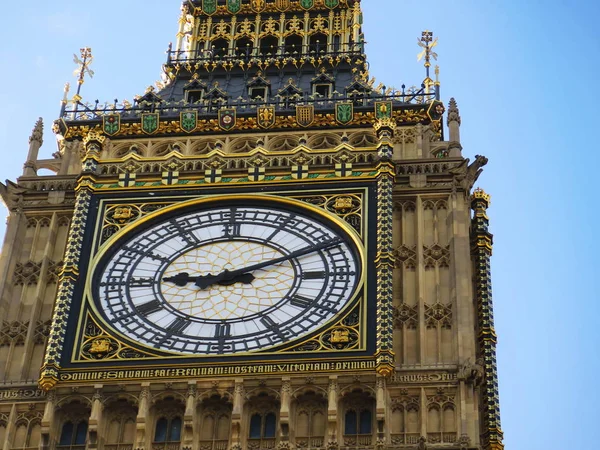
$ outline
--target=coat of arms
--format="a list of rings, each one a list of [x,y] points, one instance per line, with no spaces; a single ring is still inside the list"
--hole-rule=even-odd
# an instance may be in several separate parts
[[[392,102],[390,101],[386,101],[384,102],[377,102],[375,103],[375,107],[376,119],[388,119],[392,117]]]
[[[275,3],[275,5],[278,10],[283,12],[284,11],[288,10],[290,6],[290,0],[276,0]]]
[[[198,115],[197,111],[189,111],[185,112],[180,112],[180,125],[182,130],[188,133],[190,133],[196,129],[197,125]]]
[[[258,108],[257,115],[257,122],[260,127],[265,129],[270,128],[275,125],[276,120],[275,107],[273,106],[262,106]]]
[[[202,0],[202,9],[205,14],[210,15],[214,14],[217,10],[217,0]]]
[[[341,102],[336,104],[336,120],[341,124],[345,125],[350,123],[353,119],[354,114],[353,107],[353,102]]]
[[[230,13],[235,14],[239,13],[241,9],[242,1],[243,0],[227,0],[227,8]]]
[[[340,1],[338,0],[325,0],[325,6],[332,9],[337,7],[338,6],[339,6]]]
[[[142,131],[148,134],[153,134],[158,130],[159,126],[159,113],[143,113],[141,116]]]
[[[314,0],[300,0],[300,6],[305,9],[311,9],[314,5]]]
[[[296,111],[296,118],[299,125],[303,127],[307,127],[311,125],[314,121],[314,105],[307,105],[303,106],[297,106]]]
[[[219,127],[224,130],[228,131],[234,128],[236,124],[236,110],[233,108],[227,108],[221,109],[218,113],[218,119]]]
[[[120,119],[120,114],[110,114],[103,117],[103,129],[104,133],[110,136],[117,134],[120,130],[121,126]]]

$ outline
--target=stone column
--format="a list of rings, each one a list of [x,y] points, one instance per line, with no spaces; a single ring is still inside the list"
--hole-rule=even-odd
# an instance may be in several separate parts
[[[331,448],[335,448],[340,441],[338,429],[339,401],[338,396],[338,376],[329,376],[328,395],[328,425],[327,434],[328,446]]]
[[[51,439],[51,433],[55,418],[55,413],[56,395],[55,391],[50,391],[46,397],[46,401],[44,413],[42,420],[41,427],[41,431],[40,450],[49,450],[52,444]]]
[[[184,429],[182,442],[183,442],[182,450],[192,450],[194,443],[194,429],[196,425],[197,411],[196,403],[197,393],[197,381],[190,381],[188,384],[188,389],[186,403],[186,408],[184,416]]]
[[[282,378],[281,395],[280,418],[279,416],[280,430],[280,439],[281,443],[285,443],[289,442],[290,436],[290,417],[291,395],[291,383],[289,377]]]
[[[146,429],[149,421],[149,406],[151,398],[150,387],[150,383],[142,383],[138,404],[138,414],[136,420],[136,434],[134,448],[137,450],[141,450],[145,449],[147,440],[151,438],[150,434],[146,433]]]
[[[243,379],[236,379],[235,382],[233,404],[231,423],[231,450],[242,450],[242,430],[244,402],[244,386]]]
[[[88,438],[87,449],[92,450],[97,449],[99,446],[98,438],[104,438],[103,434],[101,430],[102,425],[103,399],[102,391],[103,385],[95,385],[94,387],[96,391],[92,399],[92,406],[88,426]]]
[[[4,450],[10,450],[12,446],[13,442],[12,442],[15,430],[15,424],[17,415],[16,406],[14,403],[11,408],[11,411],[9,415],[4,442],[1,442],[2,448]]]

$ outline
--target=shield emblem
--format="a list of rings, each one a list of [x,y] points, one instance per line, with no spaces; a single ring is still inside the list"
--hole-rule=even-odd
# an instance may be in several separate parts
[[[236,124],[236,110],[233,108],[226,108],[220,110],[218,114],[218,119],[219,125],[223,130],[228,131],[234,128]]]
[[[288,10],[290,6],[290,0],[276,0],[275,3],[277,9],[282,12]]]
[[[257,122],[260,127],[265,129],[270,128],[275,125],[276,120],[275,107],[273,106],[263,106],[258,108],[257,117]]]
[[[353,102],[341,102],[336,104],[336,121],[344,125],[349,124],[353,119],[354,114],[353,107]]]
[[[183,131],[190,133],[196,129],[197,125],[198,115],[197,111],[189,111],[185,112],[180,112],[180,125]]]
[[[297,106],[296,111],[296,118],[299,125],[303,127],[307,127],[311,125],[314,121],[314,105],[307,105],[303,106]]]
[[[230,13],[235,14],[239,13],[241,9],[242,0],[227,0],[227,8]]]
[[[120,119],[120,114],[110,114],[103,117],[103,129],[104,133],[110,136],[117,134],[120,130],[121,126]]]
[[[314,5],[314,0],[300,0],[300,6],[305,9],[311,9]]]
[[[375,107],[376,119],[388,119],[392,117],[392,102],[388,101],[384,102],[377,102],[375,103]]]
[[[339,7],[339,0],[325,0],[325,6],[332,9],[337,7],[338,5]]]
[[[153,134],[158,130],[159,126],[159,113],[143,113],[141,116],[142,131],[148,134]]]
[[[217,10],[217,0],[202,0],[202,9],[205,14],[210,15],[214,14]]]
[[[261,12],[264,10],[266,2],[265,0],[251,0],[251,5],[255,12]]]

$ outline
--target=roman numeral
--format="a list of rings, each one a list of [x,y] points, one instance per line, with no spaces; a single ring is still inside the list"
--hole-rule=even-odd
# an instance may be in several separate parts
[[[179,317],[169,325],[166,330],[170,335],[183,333],[182,332],[189,326],[190,323],[186,320],[182,318]]]
[[[241,233],[241,224],[233,223],[229,223],[224,226],[224,232],[225,236],[230,238],[235,237],[239,237]]]
[[[132,287],[150,287],[154,285],[155,285],[155,280],[151,278],[141,278],[135,279],[137,278],[134,278],[130,279],[129,284]]]
[[[149,302],[138,306],[136,306],[138,313],[146,317],[152,314],[162,310],[163,306],[162,303],[158,300],[153,300]]]
[[[290,303],[292,306],[298,307],[303,309],[308,308],[312,304],[313,300],[310,299],[299,295],[295,295],[291,300]]]
[[[230,337],[231,329],[231,325],[229,324],[219,324],[216,326],[215,337],[217,338],[221,338]]]
[[[302,275],[302,279],[306,280],[310,280],[325,279],[326,275],[326,271],[315,271],[313,272],[303,272]]]

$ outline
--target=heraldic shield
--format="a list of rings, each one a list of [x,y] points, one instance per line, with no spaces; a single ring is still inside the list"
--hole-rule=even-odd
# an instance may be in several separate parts
[[[180,113],[180,123],[181,129],[187,133],[190,133],[196,129],[197,125],[198,115],[198,111],[187,111]]]
[[[306,105],[302,106],[297,106],[296,113],[296,118],[299,125],[303,127],[307,127],[311,125],[314,121],[314,105]]]
[[[217,0],[202,0],[202,9],[205,14],[210,15],[214,14],[217,10]]]
[[[228,131],[234,128],[236,124],[236,110],[233,108],[227,108],[219,110],[218,117],[219,127],[224,130]]]
[[[147,134],[153,134],[158,130],[159,126],[159,113],[143,113],[141,116],[141,120],[142,130]]]
[[[289,9],[290,5],[290,0],[276,0],[275,3],[276,8],[280,11],[283,12]]]
[[[227,0],[227,8],[230,13],[235,14],[239,13],[241,9],[242,4],[242,0]]]
[[[313,0],[300,0],[300,6],[303,8],[308,10],[309,9],[313,8],[314,6],[315,1]]]
[[[336,121],[344,125],[349,124],[353,119],[354,114],[353,107],[354,107],[352,102],[341,102],[336,104]]]
[[[121,128],[120,115],[118,114],[110,114],[103,117],[103,129],[104,133],[110,136],[113,136],[119,132]]]
[[[273,127],[275,125],[276,119],[275,106],[262,106],[258,108],[257,115],[257,122],[260,127],[266,129]]]

